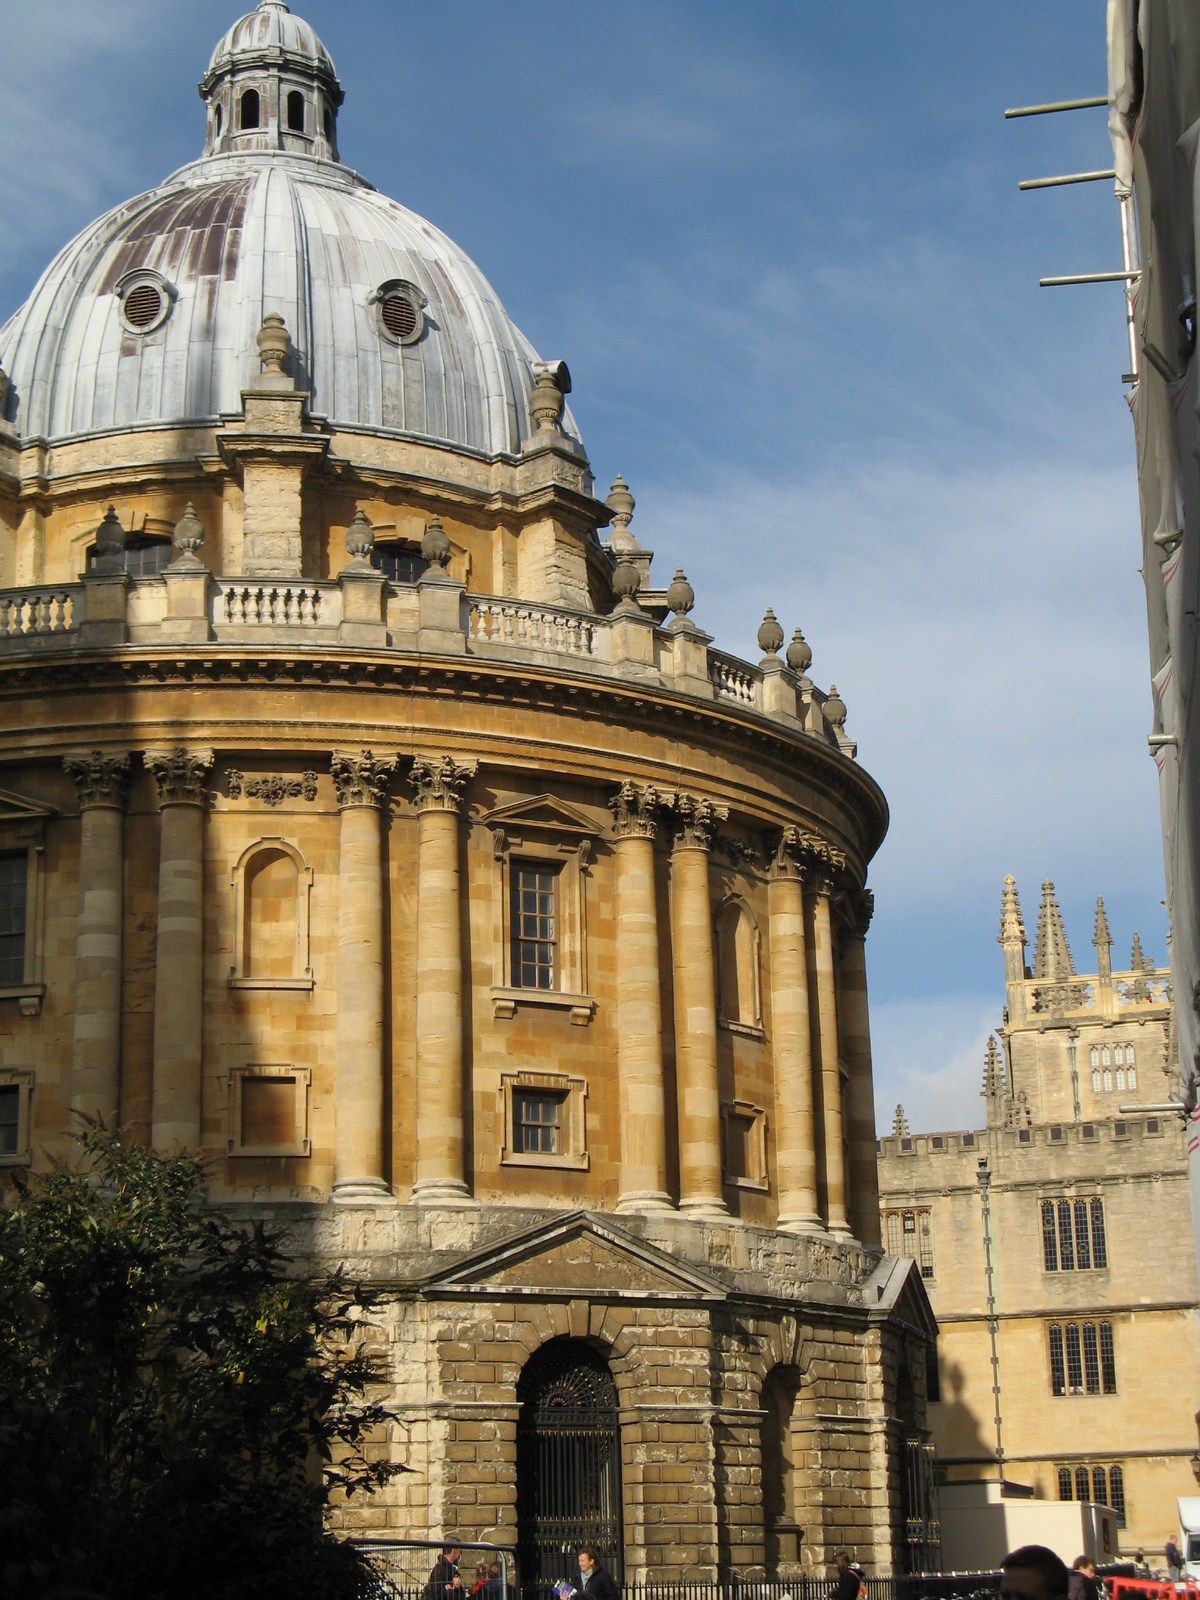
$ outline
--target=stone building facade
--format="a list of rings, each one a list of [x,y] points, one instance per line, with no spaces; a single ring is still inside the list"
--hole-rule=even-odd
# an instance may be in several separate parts
[[[590,1534],[626,1577],[820,1569],[847,1539],[877,1573],[908,1560],[905,1517],[922,1491],[926,1351],[936,1334],[918,1272],[880,1251],[864,940],[872,907],[865,872],[887,826],[886,804],[845,733],[845,704],[810,679],[811,651],[766,615],[757,665],[723,654],[690,618],[696,599],[683,574],[655,589],[623,481],[601,502],[571,411],[566,363],[538,359],[475,266],[451,242],[339,163],[340,86],[325,47],[279,0],[265,0],[221,40],[200,86],[207,128],[202,158],[97,222],[61,253],[0,333],[0,1159],[10,1169],[70,1152],[73,1114],[99,1115],[156,1148],[197,1147],[214,1159],[213,1199],[285,1230],[298,1262],[359,1274],[384,1294],[377,1327],[395,1425],[379,1445],[412,1468],[370,1504],[338,1509],[346,1531],[521,1540],[527,1575],[552,1575],[564,1543]],[[537,1466],[562,1397],[587,1416],[589,1507]]]
[[[1173,1044],[1170,973],[1147,958],[1135,933],[1129,968],[1112,971],[1110,933],[1102,901],[1096,902],[1094,973],[1077,974],[1052,884],[1043,885],[1032,968],[1026,965],[1026,933],[1015,884],[1005,882],[1000,933],[1006,980],[1005,1020],[988,1042],[983,1090],[988,1115],[983,1129],[913,1134],[899,1111],[894,1134],[880,1140],[880,1192],[885,1245],[917,1262],[939,1325],[937,1372],[931,1372],[929,1419],[941,1470],[952,1481],[998,1476],[1048,1499],[1090,1499],[1113,1506],[1124,1520],[1121,1548],[1161,1552],[1175,1522],[1175,1497],[1196,1492],[1200,1369],[1195,1262],[1187,1200],[1187,1154],[1182,1116],[1163,1109],[1180,1085]]]

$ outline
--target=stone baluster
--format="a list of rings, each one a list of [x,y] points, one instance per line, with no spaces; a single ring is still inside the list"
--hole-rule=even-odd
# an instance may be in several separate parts
[[[821,1231],[822,1225],[818,1207],[811,1023],[805,924],[802,837],[799,828],[786,828],[775,853],[768,889],[772,1010],[772,1040],[775,1087],[779,1227],[794,1232]]]
[[[831,907],[832,880],[830,862],[833,852],[825,851],[825,861],[813,867],[811,893],[806,896],[806,937],[811,999],[815,994],[817,1023],[813,1037],[816,1058],[816,1080],[820,1094],[818,1154],[828,1232],[848,1237],[850,1231],[847,1219],[842,1097]]]
[[[616,871],[617,1047],[620,1108],[621,1161],[618,1212],[672,1209],[667,1189],[665,1108],[658,925],[655,880],[654,842],[658,825],[658,793],[653,787],[640,788],[627,780],[610,803],[614,816]]]
[[[720,1108],[717,1072],[715,978],[713,952],[713,922],[709,880],[709,855],[717,822],[728,816],[728,808],[684,793],[671,798],[678,827],[672,851],[672,934],[675,1000],[675,1031],[680,1173],[680,1210],[701,1217],[721,1218],[728,1214],[722,1187]]]
[[[214,761],[213,751],[180,748],[147,750],[143,758],[157,785],[161,814],[155,989],[151,1142],[155,1149],[199,1148],[201,1138],[201,1097],[203,981],[203,826],[206,776]]]
[[[878,1174],[872,1064],[865,955],[865,937],[873,911],[873,895],[866,890],[849,892],[843,904],[844,920],[839,942],[839,995],[842,1049],[849,1073],[845,1107],[848,1151],[849,1206],[854,1234],[868,1248],[881,1246]]]
[[[460,764],[446,756],[416,758],[411,775],[418,815],[418,943],[416,981],[416,1177],[412,1197],[424,1206],[460,1206],[472,1204],[465,1175],[465,1149],[461,905],[459,865],[459,819],[465,785],[476,763]]]
[[[334,1202],[346,1204],[374,1204],[394,1201],[384,1171],[384,961],[382,815],[387,785],[396,765],[395,756],[378,756],[368,750],[333,752],[331,770],[340,812],[339,849],[336,1068],[336,1120]]]
[[[63,766],[76,785],[81,811],[79,863],[79,906],[76,930],[71,1096],[72,1113],[101,1118],[111,1130],[118,1126],[120,1105],[123,873],[123,812],[130,757],[97,750],[68,754]]]

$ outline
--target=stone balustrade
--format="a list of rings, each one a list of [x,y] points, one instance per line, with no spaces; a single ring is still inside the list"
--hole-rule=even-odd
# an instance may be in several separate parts
[[[215,581],[212,621],[219,638],[222,627],[297,630],[309,628],[337,626],[341,619],[341,592],[337,583],[308,582],[281,580],[249,580],[225,579]]]
[[[470,639],[473,647],[524,648],[530,651],[610,661],[612,657],[607,620],[588,613],[555,609],[510,599],[471,596]]]
[[[709,674],[713,687],[714,697],[719,700],[729,700],[755,710],[762,709],[762,674],[759,669],[734,657],[710,649],[708,653]]]
[[[38,586],[0,591],[0,648],[7,650],[61,640],[65,634],[78,633],[85,609],[83,585],[77,584]]]

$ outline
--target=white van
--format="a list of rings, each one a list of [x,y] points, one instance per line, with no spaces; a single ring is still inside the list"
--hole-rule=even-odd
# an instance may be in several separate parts
[[[1200,1579],[1200,1497],[1179,1497],[1177,1501],[1180,1527],[1179,1546],[1184,1559],[1184,1575],[1189,1578]]]

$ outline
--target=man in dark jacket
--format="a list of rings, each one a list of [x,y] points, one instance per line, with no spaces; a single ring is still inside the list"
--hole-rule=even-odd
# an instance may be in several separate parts
[[[1075,1559],[1069,1582],[1069,1600],[1099,1600],[1100,1588],[1097,1578],[1095,1561],[1088,1557],[1081,1555]]]
[[[461,1600],[463,1585],[457,1568],[461,1556],[461,1547],[445,1546],[434,1566],[423,1591],[423,1600]]]
[[[835,1568],[837,1575],[837,1581],[833,1593],[832,1600],[857,1600],[863,1585],[862,1573],[852,1562],[849,1552],[843,1549],[835,1553]]]
[[[578,1564],[580,1572],[580,1593],[587,1596],[587,1600],[620,1600],[619,1590],[615,1581],[607,1571],[598,1565],[596,1549],[583,1545],[578,1552]]]

